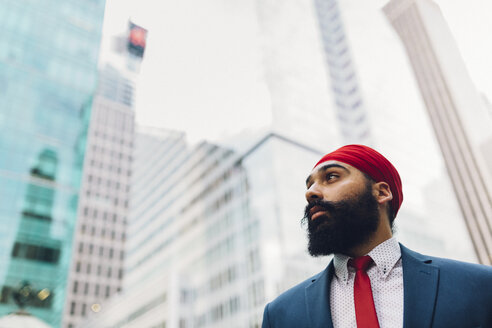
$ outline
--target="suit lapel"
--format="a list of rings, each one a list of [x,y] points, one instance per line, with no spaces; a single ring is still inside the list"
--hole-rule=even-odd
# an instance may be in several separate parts
[[[402,255],[403,278],[404,286],[404,328],[413,327],[431,327],[433,318],[438,287],[439,268],[431,264],[431,259],[408,249],[400,244]]]
[[[333,328],[329,299],[330,297],[330,291],[331,279],[332,279],[334,270],[332,261],[328,266],[318,277],[314,278],[311,284],[307,286],[305,291],[307,311],[308,315],[309,327],[314,328]]]

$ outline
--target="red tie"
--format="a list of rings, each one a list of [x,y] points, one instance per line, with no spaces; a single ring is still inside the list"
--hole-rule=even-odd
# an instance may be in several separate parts
[[[358,328],[379,328],[379,325],[374,303],[370,280],[366,272],[367,269],[373,261],[370,256],[363,256],[349,260],[349,263],[356,271],[354,286],[354,299],[357,327]]]

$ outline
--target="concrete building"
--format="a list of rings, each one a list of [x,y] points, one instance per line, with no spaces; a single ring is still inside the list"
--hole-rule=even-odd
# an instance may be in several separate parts
[[[143,57],[130,53],[131,39],[127,38],[117,38],[118,47],[113,55],[114,59],[111,64],[106,63],[99,71],[98,88],[92,104],[92,113],[88,133],[87,148],[83,172],[82,185],[78,208],[78,217],[71,262],[70,273],[64,312],[63,328],[78,327],[80,322],[91,312],[97,312],[109,297],[121,290],[121,285],[124,273],[123,263],[130,195],[134,139],[134,94],[139,65]],[[139,28],[130,23],[130,27]]]
[[[383,8],[386,15],[403,42],[423,99],[427,109],[457,197],[478,258],[481,263],[492,264],[492,193],[491,164],[487,162],[492,152],[492,120],[483,99],[478,92],[470,78],[455,42],[438,6],[430,0],[392,0]]]

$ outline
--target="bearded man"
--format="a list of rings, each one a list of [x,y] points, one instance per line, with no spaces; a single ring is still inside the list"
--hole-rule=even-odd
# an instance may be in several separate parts
[[[352,327],[411,328],[434,327],[439,328],[492,327],[492,267],[426,256],[410,250],[397,242],[392,235],[393,222],[403,201],[402,186],[398,172],[386,158],[372,148],[360,145],[348,145],[324,156],[315,166],[307,180],[305,219],[308,225],[309,253],[313,256],[334,255],[333,259],[325,270],[285,292],[264,308],[263,328],[342,328]]]

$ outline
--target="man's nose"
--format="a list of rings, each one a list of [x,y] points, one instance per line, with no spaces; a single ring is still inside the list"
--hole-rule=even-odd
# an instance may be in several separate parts
[[[316,183],[315,183],[311,185],[306,192],[305,196],[307,201],[310,202],[314,202],[312,201],[323,199],[322,194]]]

